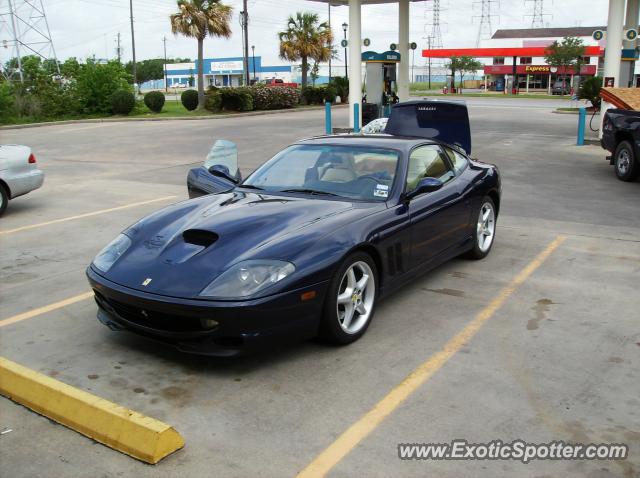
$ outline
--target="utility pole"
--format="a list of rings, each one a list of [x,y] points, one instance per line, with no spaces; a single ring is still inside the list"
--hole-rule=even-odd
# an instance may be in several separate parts
[[[248,11],[247,0],[243,0],[243,10],[241,13],[241,24],[243,31],[243,61],[245,85],[248,86],[250,82],[249,63],[249,55],[248,50],[249,46],[248,31]]]
[[[118,32],[117,37],[117,51],[116,49],[117,54],[117,58],[119,63],[121,63],[121,56],[122,52],[121,43],[121,36],[120,32]]]
[[[431,90],[431,56],[429,56],[428,59],[428,89]],[[428,44],[428,50],[431,50],[431,36],[427,36]]]
[[[168,87],[167,68],[167,63],[166,42],[166,36],[163,36],[164,57],[164,74],[165,92],[168,92]]]
[[[130,6],[130,21],[131,29],[132,51],[132,72],[133,78],[134,88],[136,88],[137,80],[137,67],[136,63],[135,42],[134,28],[133,9],[133,0],[129,0]]]

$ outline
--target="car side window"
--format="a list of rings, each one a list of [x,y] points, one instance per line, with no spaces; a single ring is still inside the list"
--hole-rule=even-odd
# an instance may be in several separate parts
[[[436,145],[427,145],[418,147],[411,152],[409,159],[406,187],[407,192],[412,191],[417,185],[422,178],[430,177],[438,179],[445,183],[454,178],[455,174],[451,169],[440,147]]]
[[[452,149],[444,148],[450,160],[456,174],[457,175],[461,173],[468,163],[468,159],[463,155]]]

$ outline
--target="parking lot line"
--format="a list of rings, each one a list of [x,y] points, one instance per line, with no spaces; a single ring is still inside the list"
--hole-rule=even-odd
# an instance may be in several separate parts
[[[491,301],[488,305],[477,314],[473,320],[444,345],[442,349],[431,356],[414,370],[399,384],[394,388],[368,412],[355,422],[298,474],[297,478],[323,477],[379,425],[389,415],[422,385],[426,382],[452,358],[464,345],[468,343],[489,319],[502,307],[505,302],[544,262],[567,238],[563,235],[558,235],[555,239],[513,278]]]
[[[19,314],[13,316],[6,319],[0,320],[0,327],[2,327],[35,317],[73,304],[93,297],[93,291],[89,291],[63,300]]]
[[[5,235],[55,224],[84,218],[94,216],[126,209],[153,203],[174,199],[178,196],[173,195],[171,196],[166,196],[150,200],[138,202],[116,207],[82,214],[39,223],[6,230],[0,230],[0,235]]]

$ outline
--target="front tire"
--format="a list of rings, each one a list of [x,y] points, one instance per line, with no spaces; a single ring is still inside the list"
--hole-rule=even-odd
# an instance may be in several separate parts
[[[472,259],[482,259],[488,255],[490,251],[494,241],[496,230],[496,223],[497,217],[495,205],[493,201],[488,195],[482,199],[480,208],[478,213],[476,227],[474,232],[473,247],[468,253],[468,257]]]
[[[8,204],[9,199],[7,191],[3,184],[0,184],[0,216],[2,216]]]
[[[329,342],[340,345],[346,345],[359,339],[366,331],[374,315],[378,291],[377,282],[377,269],[372,257],[363,252],[357,252],[348,256],[336,272],[329,286],[324,306],[323,315],[320,328],[320,336]]]
[[[623,181],[633,181],[638,175],[640,168],[638,164],[632,144],[628,141],[621,141],[617,146],[614,155],[615,160],[614,161],[615,171],[618,178]]]

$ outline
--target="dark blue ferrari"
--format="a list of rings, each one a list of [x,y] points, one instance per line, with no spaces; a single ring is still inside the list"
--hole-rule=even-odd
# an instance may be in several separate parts
[[[203,166],[189,172],[188,185],[191,199],[162,209],[128,228],[98,254],[86,271],[98,304],[98,319],[113,330],[126,330],[173,345],[186,352],[215,355],[232,355],[278,342],[321,336],[336,344],[349,344],[362,336],[372,320],[377,302],[407,281],[462,253],[476,260],[487,256],[493,243],[500,204],[501,185],[497,167],[470,159],[471,140],[467,110],[465,104],[431,101],[396,104],[383,134],[322,136],[301,141],[284,149],[242,181],[237,166],[237,153],[234,143],[217,141]]]

